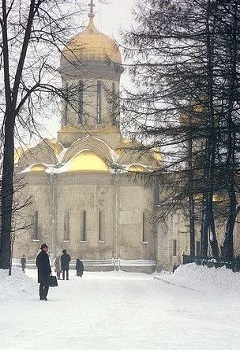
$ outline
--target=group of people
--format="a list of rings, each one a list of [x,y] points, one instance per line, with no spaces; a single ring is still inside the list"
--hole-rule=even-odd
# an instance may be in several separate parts
[[[39,292],[40,300],[47,300],[47,298],[49,287],[48,277],[52,274],[51,269],[48,253],[48,246],[45,242],[40,248],[41,250],[36,259],[36,265],[38,270],[38,274]],[[65,280],[65,276],[68,281],[69,277],[69,264],[71,260],[70,256],[64,248],[61,257],[59,254],[54,261],[55,271],[59,280],[62,272],[62,279]],[[77,276],[82,276],[84,268],[82,261],[78,258],[76,261],[76,266]]]
[[[56,258],[54,262],[55,270],[56,274],[58,279],[61,279],[61,272],[62,274],[62,279],[65,280],[65,276],[68,281],[69,277],[69,264],[71,260],[71,258],[69,254],[67,253],[65,249],[61,252],[64,253],[60,256],[59,254]],[[82,262],[78,257],[76,260],[76,274],[78,277],[82,277],[84,269],[84,267]]]

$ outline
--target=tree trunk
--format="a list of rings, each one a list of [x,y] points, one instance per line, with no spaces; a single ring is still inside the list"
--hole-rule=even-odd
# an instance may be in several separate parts
[[[192,193],[189,197],[189,216],[190,234],[190,254],[191,256],[195,256],[195,214],[194,207],[195,203],[194,198]]]
[[[213,213],[213,201],[211,198],[210,209],[210,217],[209,215],[210,223],[210,228],[209,232],[210,234],[209,239],[212,252],[212,256],[217,259],[218,257],[219,259],[219,250],[216,233],[215,224]]]
[[[236,144],[237,137],[236,126],[237,126],[234,120],[235,98],[236,91],[238,91],[239,83],[239,79],[237,71],[239,60],[238,55],[239,47],[238,40],[239,42],[238,27],[239,27],[238,10],[239,2],[236,1],[232,7],[232,11],[234,14],[230,29],[231,35],[229,43],[229,56],[231,60],[231,72],[229,82],[230,89],[227,124],[227,150],[226,175],[225,180],[229,198],[229,208],[225,234],[225,238],[223,246],[224,247],[223,251],[226,259],[233,260],[234,256],[234,246],[233,235],[236,218],[239,210],[237,203],[235,188],[236,181],[235,180],[235,171],[238,172],[238,158]]]
[[[214,218],[212,202],[213,198],[213,184],[215,173],[216,142],[215,117],[213,100],[214,96],[213,83],[214,75],[213,68],[215,52],[214,51],[214,34],[216,29],[215,26],[215,19],[211,11],[212,1],[208,0],[207,4],[206,21],[206,42],[207,62],[206,66],[207,84],[207,97],[206,120],[206,140],[205,161],[203,182],[204,180],[203,189],[203,201],[202,216],[201,235],[202,243],[201,252],[203,256],[207,256],[208,242],[208,233],[211,232],[211,237],[210,242],[213,249],[213,254],[218,254],[216,248],[217,245],[216,236],[214,225]]]
[[[230,205],[227,223],[226,225],[225,238],[223,245],[223,249],[225,259],[233,260],[234,256],[234,246],[233,235],[236,218],[240,208],[237,204],[235,192],[233,186],[231,186],[232,188],[232,193],[229,193],[230,199]]]
[[[13,190],[14,159],[14,115],[11,110],[7,110],[5,114],[4,135],[4,145],[3,162],[2,177],[1,200],[1,216],[2,230],[1,235],[0,258],[0,269],[10,269],[11,251],[11,238],[12,216]]]
[[[208,208],[207,199],[205,194],[202,204],[202,209],[201,228],[201,254],[203,257],[207,257],[208,247],[208,233],[209,223]]]

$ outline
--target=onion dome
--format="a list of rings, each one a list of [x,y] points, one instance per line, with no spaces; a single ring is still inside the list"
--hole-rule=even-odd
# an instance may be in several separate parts
[[[61,68],[67,65],[72,64],[91,62],[101,62],[108,63],[121,64],[121,55],[118,47],[114,40],[110,37],[98,31],[95,26],[93,21],[94,15],[92,10],[89,15],[90,20],[88,25],[84,31],[78,34],[68,41],[65,47],[62,51],[61,60]]]

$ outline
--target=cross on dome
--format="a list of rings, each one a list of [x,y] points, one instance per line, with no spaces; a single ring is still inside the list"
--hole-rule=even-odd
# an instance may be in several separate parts
[[[95,6],[95,4],[93,4],[93,0],[89,0],[91,1],[89,5],[88,5],[90,8],[90,12],[88,16],[91,18],[95,17],[94,16],[93,9]]]

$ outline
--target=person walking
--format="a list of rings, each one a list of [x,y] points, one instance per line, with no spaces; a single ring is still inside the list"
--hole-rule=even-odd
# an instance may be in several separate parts
[[[38,283],[40,283],[39,290],[39,292],[40,300],[44,300],[47,301],[48,290],[49,290],[48,278],[51,274],[51,268],[48,253],[47,255],[48,249],[48,245],[45,243],[41,245],[41,251],[37,256],[36,260],[36,264],[38,271]]]
[[[21,259],[21,264],[22,270],[25,274],[26,263],[26,259],[24,254]]]
[[[84,269],[84,266],[82,262],[78,257],[76,260],[76,273],[78,277],[82,277]]]
[[[56,275],[57,275],[57,279],[60,280],[60,275],[62,271],[61,268],[61,257],[59,254],[55,259],[54,263]]]
[[[62,252],[63,254],[61,256],[61,260],[62,276],[63,280],[65,280],[65,276],[66,274],[66,279],[69,280],[69,264],[71,260],[71,258],[69,254],[68,255],[65,248]]]

